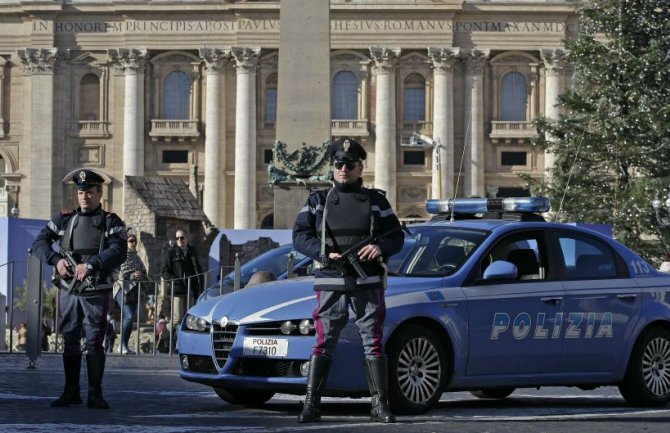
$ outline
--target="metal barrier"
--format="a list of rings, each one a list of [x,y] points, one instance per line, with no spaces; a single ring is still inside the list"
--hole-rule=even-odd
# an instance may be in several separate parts
[[[159,323],[159,314],[163,312],[162,308],[165,300],[169,299],[168,317],[165,318],[169,337],[167,355],[174,356],[176,344],[176,331],[185,314],[196,301],[190,278],[187,281],[187,295],[174,295],[175,280],[164,280],[158,275],[154,275],[150,281],[138,281],[137,303],[133,305],[134,315],[131,332],[136,329],[137,337],[134,343],[135,356],[148,355],[157,356],[159,335],[155,334]],[[8,268],[8,281],[7,300],[4,306],[5,313],[8,317],[7,323],[9,330],[9,352],[14,352],[14,323],[15,267],[22,262],[26,266],[28,286],[26,296],[26,320],[28,327],[26,352],[31,364],[41,354],[42,328],[42,296],[46,288],[45,281],[42,277],[42,263],[30,254],[27,261],[13,261],[0,265]],[[202,290],[208,290],[211,275],[216,275],[219,282],[219,294],[223,293],[225,275],[231,271],[231,266],[221,266],[217,269],[192,276],[204,279]],[[60,322],[60,290],[58,290],[55,299],[56,311],[53,318],[54,333],[52,351],[63,352],[62,336],[59,332]],[[234,281],[232,290],[241,290],[241,264],[240,255],[236,253],[233,269]],[[119,354],[123,338],[122,331],[126,293],[121,289],[121,305],[115,305],[120,309]],[[153,299],[153,317],[147,316],[143,323],[142,306]],[[290,279],[293,275],[293,255],[289,255],[286,268]],[[175,314],[175,297],[180,297],[184,304],[180,306],[179,315]],[[151,335],[146,346],[147,339],[142,337],[150,326]],[[1,331],[0,335],[4,338],[5,333]]]

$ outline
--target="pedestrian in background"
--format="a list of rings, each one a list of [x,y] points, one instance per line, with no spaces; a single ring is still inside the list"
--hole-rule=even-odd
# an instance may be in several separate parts
[[[180,322],[186,312],[187,304],[191,304],[190,300],[196,299],[201,291],[203,286],[202,277],[202,270],[195,249],[189,245],[185,230],[180,229],[175,232],[175,245],[169,248],[160,274],[165,281],[165,298],[169,298],[174,286],[174,299],[171,323],[173,327]],[[187,299],[189,288],[191,297]]]
[[[117,332],[115,320],[111,314],[107,314],[107,328],[105,334],[104,346],[105,348],[105,353],[113,353],[116,337],[116,332]]]
[[[25,322],[21,322],[17,331],[18,335],[18,350],[20,351],[24,351],[26,350],[27,340],[27,326]]]
[[[103,210],[101,206],[103,178],[91,170],[82,169],[76,171],[73,178],[77,191],[78,208],[55,215],[41,231],[32,245],[37,257],[55,268],[55,284],[60,288],[60,330],[64,338],[63,362],[65,377],[64,391],[60,397],[51,403],[51,407],[64,407],[82,403],[79,384],[82,353],[80,338],[84,334],[88,382],[88,393],[87,408],[109,409],[109,405],[104,399],[102,393],[102,382],[105,365],[104,338],[107,327],[107,316],[112,300],[112,274],[125,260],[127,250],[125,225],[117,215]],[[55,242],[77,262],[72,263],[53,249]]]
[[[117,280],[114,285],[114,298],[122,312],[121,339],[120,350],[121,354],[136,354],[128,346],[138,306],[140,282],[144,281],[148,278],[146,268],[137,252],[137,236],[133,233],[129,231],[127,239],[127,254],[126,259],[122,265]]]
[[[365,352],[366,371],[372,400],[371,420],[389,423],[396,421],[388,405],[387,364],[381,341],[386,309],[384,299],[386,272],[385,264],[390,256],[401,250],[404,240],[400,223],[382,190],[363,188],[361,179],[366,152],[360,144],[349,138],[343,138],[334,143],[331,156],[334,184],[332,188],[312,192],[297,216],[293,230],[293,243],[296,250],[317,261],[321,267],[315,270],[314,288],[316,292],[317,306],[312,315],[315,320],[316,341],[310,361],[304,407],[298,418],[301,423],[320,419],[320,401],[329,373],[332,355],[342,330],[349,320],[349,308],[353,310]],[[367,276],[363,277],[349,264],[342,260],[342,253],[370,236],[372,240],[355,252],[357,262]]]

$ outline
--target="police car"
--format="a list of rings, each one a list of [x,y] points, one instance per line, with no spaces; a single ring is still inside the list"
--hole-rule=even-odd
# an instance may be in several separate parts
[[[461,199],[427,202],[427,209],[436,215],[431,221],[411,226],[403,250],[391,259],[386,294],[387,315],[384,328],[384,344],[389,363],[389,387],[391,408],[398,414],[421,414],[435,405],[443,392],[468,390],[483,398],[505,398],[517,388],[562,385],[590,389],[605,385],[616,385],[627,402],[636,406],[662,406],[670,402],[670,276],[661,273],[619,242],[597,232],[571,225],[545,222],[538,214],[549,210],[549,199],[539,197],[509,199]],[[311,276],[258,285],[192,306],[179,329],[178,346],[181,378],[211,386],[223,400],[239,404],[262,404],[278,392],[304,394],[309,357],[315,340],[312,312],[316,304]],[[350,320],[336,349],[325,395],[358,397],[368,395],[361,342],[355,325]],[[465,213],[473,217],[494,212],[496,219],[458,219]]]

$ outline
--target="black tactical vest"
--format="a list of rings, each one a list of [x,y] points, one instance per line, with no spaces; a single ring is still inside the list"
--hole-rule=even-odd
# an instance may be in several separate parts
[[[106,223],[104,214],[101,212],[95,212],[88,214],[75,214],[72,218],[68,227],[65,231],[64,236],[61,240],[61,244],[63,248],[71,252],[80,262],[84,262],[93,256],[99,254],[104,243],[104,234],[106,230]]]
[[[328,197],[325,210],[327,227],[326,230],[326,243],[340,253],[344,252],[349,248],[369,235],[370,237],[372,216],[370,199],[367,193],[363,190],[355,192],[344,192],[332,190]]]

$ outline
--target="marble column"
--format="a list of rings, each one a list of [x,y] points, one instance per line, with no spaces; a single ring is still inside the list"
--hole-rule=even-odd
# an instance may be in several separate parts
[[[222,138],[223,132],[221,114],[221,107],[223,96],[222,90],[225,64],[230,57],[230,50],[204,48],[199,50],[200,58],[205,62],[206,74],[206,101],[205,136],[205,160],[203,210],[213,225],[221,227],[224,219],[220,216],[220,203],[226,202],[221,199],[226,194],[221,194],[221,182],[223,175],[221,167],[223,148]]]
[[[375,158],[374,167],[375,179],[374,186],[387,192],[386,196],[392,207],[396,207],[396,125],[395,78],[395,65],[401,50],[379,47],[370,47],[370,53],[375,64],[374,69],[376,76],[376,101],[375,108],[376,114],[375,119],[376,127]]]
[[[558,105],[558,99],[561,93],[562,74],[565,64],[565,51],[561,49],[543,49],[540,52],[545,68],[545,101],[544,114],[546,118],[557,119],[560,114],[560,109]],[[545,176],[549,181],[551,178],[551,170],[555,163],[555,155],[549,150],[545,150],[544,157],[544,162]]]
[[[454,134],[453,81],[453,68],[459,54],[459,48],[428,48],[428,54],[432,62],[434,87],[433,108],[433,139],[436,147],[433,151],[432,197],[441,199],[454,197]],[[439,170],[436,168],[439,162]]]
[[[464,161],[463,196],[468,197],[473,196],[486,197],[485,180],[484,124],[483,83],[483,73],[490,50],[480,50],[472,49],[462,51],[462,57],[465,64],[465,83],[464,87],[465,97],[464,109],[465,115],[464,136],[465,156]]]
[[[147,50],[131,49],[111,49],[107,51],[113,64],[124,72],[125,91],[124,96],[124,129],[123,164],[123,176],[144,176],[144,146],[145,130],[144,89],[145,67],[148,56]]]
[[[28,82],[30,86],[30,99],[26,103],[25,121],[28,152],[22,153],[21,157],[28,157],[28,164],[24,164],[26,168],[27,193],[22,195],[24,199],[20,205],[22,217],[41,219],[50,219],[57,210],[62,208],[63,203],[61,179],[59,171],[63,171],[63,152],[56,148],[54,141],[54,76],[56,67],[61,57],[57,48],[40,49],[28,48],[17,51],[25,72],[29,75]]]
[[[236,98],[235,149],[234,213],[234,229],[251,229],[256,228],[256,71],[260,49],[242,48],[232,48],[232,54],[236,71],[236,83],[237,87]]]

